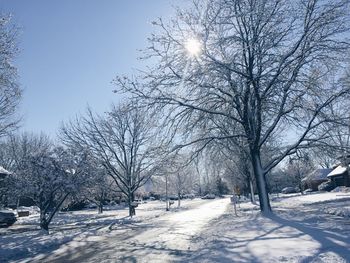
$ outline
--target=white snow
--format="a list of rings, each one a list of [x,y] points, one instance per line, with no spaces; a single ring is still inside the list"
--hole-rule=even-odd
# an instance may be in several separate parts
[[[347,170],[347,168],[343,166],[339,166],[337,167],[331,172],[326,176],[329,177],[340,175],[346,172]]]
[[[256,207],[248,203],[241,204],[239,216],[235,218],[233,208],[217,221],[212,223],[201,235],[194,247],[196,251],[189,259],[190,262],[350,262],[350,227],[348,218],[331,216],[324,211],[322,207],[331,207],[336,204],[340,206],[349,205],[350,195],[346,194],[339,195],[335,193],[318,193],[306,196],[294,195],[285,196],[272,203],[275,214],[269,217],[263,217],[257,212]]]
[[[0,229],[0,262],[7,262],[118,262],[287,262],[350,262],[350,227],[348,214],[338,213],[350,208],[350,193],[320,193],[305,195],[284,195],[274,199],[271,204],[276,214],[266,217],[261,216],[257,206],[246,202],[238,205],[238,216],[234,215],[232,206],[229,202],[229,198],[210,200],[184,200],[180,209],[172,208],[170,212],[165,212],[165,204],[159,200],[140,205],[134,218],[130,219],[127,215],[128,210],[120,208],[106,211],[100,216],[93,210],[89,210],[66,213],[60,213],[53,223],[50,235],[41,234],[33,223],[37,218],[37,214],[19,220],[15,225],[7,229]]]
[[[302,204],[306,204],[321,203],[327,201],[346,199],[350,198],[350,194],[346,193],[332,192],[317,192],[313,193],[304,195],[300,195],[300,193],[297,194],[285,195],[280,199],[278,200],[284,204],[293,205],[293,204],[297,206]]]
[[[9,175],[10,173],[10,172],[6,170],[6,169],[1,166],[0,167],[0,174],[4,174]]]

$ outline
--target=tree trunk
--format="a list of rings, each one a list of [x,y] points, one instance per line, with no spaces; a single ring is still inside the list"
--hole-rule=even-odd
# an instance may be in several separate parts
[[[98,197],[98,214],[102,214],[103,212],[103,203],[105,198],[104,191],[102,191],[102,192]]]
[[[131,217],[135,215],[136,215],[135,207],[133,206],[134,198],[134,194],[130,192],[129,191],[128,200],[129,212],[129,216]]]
[[[304,195],[303,186],[303,181],[302,183],[301,179],[299,179],[299,187],[301,195]]]
[[[101,214],[103,213],[103,202],[101,202],[103,201],[99,202],[98,209],[98,213]]]
[[[254,191],[253,181],[251,177],[249,177],[249,181],[250,195],[251,202],[252,204],[256,204],[255,200],[255,196]]]
[[[49,213],[47,211],[47,209],[52,206],[50,205],[46,205],[46,209],[40,209],[40,228],[48,232],[49,234],[49,225],[51,222],[54,216],[61,206],[66,199],[68,197],[69,193],[67,193],[60,199],[59,203],[52,209],[54,210]],[[53,201],[53,200],[51,198],[50,203],[51,205]],[[48,216],[46,215],[48,214]]]
[[[135,207],[130,204],[129,207],[129,216],[131,217],[135,215],[136,214],[135,211]]]
[[[269,196],[268,195],[266,177],[262,168],[260,156],[258,152],[252,150],[251,152],[253,169],[256,180],[258,191],[259,200],[260,208],[262,214],[267,215],[271,213],[272,212],[270,204]]]
[[[199,171],[198,167],[196,164],[196,168],[198,175],[198,179],[199,187],[198,192],[199,190],[199,196],[202,196],[202,192],[201,181],[201,175]]]
[[[46,216],[46,212],[44,211],[40,211],[40,228],[43,230],[45,230],[45,232],[49,233],[49,222],[47,220]]]
[[[301,175],[299,167],[298,168],[298,178],[299,188],[301,195],[304,195],[303,188],[303,184],[301,179],[302,175]]]
[[[166,211],[169,211],[169,207],[168,192],[168,178],[166,174],[165,180],[166,178],[165,187],[165,193],[166,197],[165,195],[166,207]]]
[[[179,191],[178,193],[178,207],[180,207],[181,203],[181,197],[180,199],[181,195]]]

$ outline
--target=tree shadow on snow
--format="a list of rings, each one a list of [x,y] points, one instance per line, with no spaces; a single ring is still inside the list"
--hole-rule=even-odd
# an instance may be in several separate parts
[[[350,237],[345,235],[340,235],[330,229],[324,229],[319,227],[315,227],[308,223],[295,220],[287,219],[281,217],[275,214],[273,214],[267,217],[282,226],[287,226],[298,230],[305,235],[309,236],[320,244],[318,251],[313,255],[305,258],[300,261],[300,263],[314,262],[314,260],[317,260],[322,253],[328,252],[332,252],[336,254],[346,260],[350,262]],[[306,221],[312,221],[311,219]]]
[[[248,249],[248,243],[258,238],[262,240],[264,239],[268,239],[267,235],[277,229],[266,230],[263,225],[256,224],[252,224],[251,219],[239,226],[242,230],[246,227],[262,233],[259,237],[242,239],[236,238],[232,233],[237,230],[235,229],[238,225],[235,226],[234,217],[230,214],[226,214],[210,223],[209,232],[205,232],[193,239],[193,242],[199,244],[199,248],[188,253],[175,262],[221,262],[219,263],[243,262],[247,263],[262,262]],[[219,229],[219,231],[215,231],[215,229]]]
[[[284,261],[291,257],[292,260],[303,263],[310,262],[317,262],[322,257],[321,253],[331,252],[343,258],[346,262],[350,262],[350,238],[345,231],[339,231],[338,227],[329,227],[329,223],[321,226],[318,224],[320,220],[329,221],[329,218],[320,218],[313,214],[306,218],[306,222],[303,221],[305,217],[300,218],[301,222],[294,219],[287,219],[277,215],[273,215],[266,217],[262,217],[259,213],[255,215],[244,216],[237,220],[232,214],[226,214],[220,218],[211,223],[207,230],[193,240],[198,246],[198,248],[180,259],[178,262],[242,262],[246,263],[255,262]],[[302,258],[302,253],[298,254],[299,249],[304,247],[302,241],[306,239],[315,244],[318,248],[313,255]],[[287,249],[286,257],[281,252],[279,257],[276,253],[279,248],[279,244],[283,244],[284,249]],[[258,256],[257,249],[260,250]],[[287,247],[290,245],[296,247]],[[301,247],[297,247],[299,243]]]
[[[57,253],[57,250],[42,256],[39,261],[48,262],[96,262],[96,260],[106,260],[109,262],[144,262],[143,257],[151,254],[156,256],[165,254],[170,255],[182,256],[183,255],[181,250],[167,248],[165,242],[145,243],[141,243],[134,239],[136,237],[144,232],[156,227],[162,227],[151,224],[143,223],[139,224],[131,221],[123,224],[112,224],[109,228],[110,232],[115,232],[116,238],[110,237],[103,240],[90,240],[92,241],[82,240],[82,244],[70,243],[65,244],[64,251]]]

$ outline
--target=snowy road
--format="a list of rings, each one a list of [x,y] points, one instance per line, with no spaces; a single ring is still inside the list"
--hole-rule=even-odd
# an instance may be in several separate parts
[[[229,199],[225,198],[202,202],[188,210],[161,214],[156,217],[138,221],[134,220],[127,224],[117,224],[100,231],[98,235],[94,235],[86,237],[78,238],[62,246],[48,255],[40,255],[27,261],[62,262],[169,262],[174,260],[179,257],[183,258],[191,255],[191,251],[190,240],[196,236],[210,221],[218,218],[224,214],[229,203]]]

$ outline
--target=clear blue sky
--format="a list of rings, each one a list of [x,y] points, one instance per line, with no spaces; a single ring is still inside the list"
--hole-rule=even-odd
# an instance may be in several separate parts
[[[20,53],[16,60],[16,65],[19,71],[21,86],[25,89],[20,111],[24,117],[22,130],[38,132],[42,131],[54,137],[62,121],[66,121],[78,114],[84,112],[88,104],[99,113],[107,109],[111,103],[118,101],[118,95],[112,93],[113,87],[111,82],[117,74],[130,74],[132,70],[139,67],[140,63],[136,58],[141,54],[137,51],[147,45],[146,39],[154,29],[150,22],[158,17],[170,17],[174,12],[173,5],[177,5],[181,1],[171,0],[58,0],[54,1],[40,0],[0,0],[0,11],[4,13],[13,13],[14,21],[22,28],[19,39]]]

